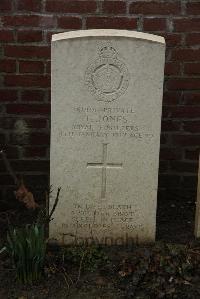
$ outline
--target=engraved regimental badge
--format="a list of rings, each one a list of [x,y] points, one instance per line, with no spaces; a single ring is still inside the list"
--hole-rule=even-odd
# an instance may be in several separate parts
[[[126,66],[118,57],[117,51],[111,45],[100,48],[99,57],[90,64],[87,68],[85,75],[85,84],[87,85],[88,89],[98,100],[106,102],[111,102],[117,99],[127,90],[129,82],[129,74],[128,70]]]

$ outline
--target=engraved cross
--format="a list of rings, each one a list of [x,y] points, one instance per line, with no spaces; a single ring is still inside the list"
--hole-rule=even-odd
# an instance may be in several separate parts
[[[106,195],[106,184],[107,182],[106,171],[108,168],[112,168],[121,169],[123,164],[121,163],[107,163],[107,151],[108,143],[103,143],[103,150],[102,157],[102,161],[101,163],[97,162],[91,163],[87,163],[87,168],[101,168],[102,170],[102,174],[101,191],[101,199],[105,199]]]

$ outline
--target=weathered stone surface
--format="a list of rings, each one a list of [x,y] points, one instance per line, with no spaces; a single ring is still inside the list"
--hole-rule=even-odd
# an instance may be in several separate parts
[[[53,36],[52,45],[52,93],[51,148],[51,183],[54,189],[61,185],[61,198],[50,227],[50,236],[66,243],[70,242],[93,241],[105,244],[117,244],[135,242],[146,242],[153,241],[155,237],[158,168],[159,154],[163,78],[165,43],[162,37],[137,32],[114,30],[86,30],[58,34]]]

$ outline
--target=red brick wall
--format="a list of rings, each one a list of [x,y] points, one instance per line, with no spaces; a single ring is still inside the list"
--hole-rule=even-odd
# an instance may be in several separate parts
[[[50,102],[50,41],[52,33],[75,29],[98,28],[114,28],[144,31],[164,36],[167,43],[162,129],[160,163],[160,179],[159,183],[161,190],[167,190],[167,194],[179,192],[183,196],[195,192],[197,175],[197,161],[200,144],[200,1],[185,1],[167,0],[163,1],[139,0],[116,1],[60,0],[0,0],[0,69],[1,73],[0,80],[0,141],[17,173],[23,173],[28,184],[42,187],[48,182],[49,160],[49,124]],[[13,184],[11,177],[6,172],[5,167],[0,160],[0,183],[2,192],[4,196]],[[25,120],[25,128],[23,122],[15,124],[16,120]],[[21,135],[25,134],[25,139]]]

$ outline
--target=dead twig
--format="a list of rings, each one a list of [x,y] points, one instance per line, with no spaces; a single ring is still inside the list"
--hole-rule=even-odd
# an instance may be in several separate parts
[[[14,182],[17,187],[17,191],[15,191],[15,196],[18,201],[23,202],[28,209],[35,209],[39,206],[36,202],[32,193],[28,190],[24,184],[23,179],[22,180],[18,179],[13,169],[12,168],[10,163],[4,151],[0,149],[0,153],[5,164],[6,168],[8,172],[11,176],[13,178]]]
[[[75,285],[77,285],[80,279],[82,267],[83,262],[84,258],[87,253],[87,250],[85,250],[82,255],[79,267],[77,280],[76,281]]]
[[[195,250],[189,250],[188,253],[200,255],[200,252],[199,252]]]
[[[55,201],[53,206],[51,212],[50,212],[48,217],[47,220],[49,223],[51,220],[51,218],[55,210],[59,200],[59,196],[61,188],[60,186],[57,190],[57,193]]]
[[[49,213],[49,204],[50,192],[47,192],[46,190],[45,195],[45,205],[46,213],[46,217],[48,217]]]
[[[69,274],[68,275],[64,267],[62,267],[63,275],[69,290],[70,286],[72,286],[74,283]],[[70,283],[68,281],[69,279]]]
[[[69,290],[70,286],[69,284],[66,276],[64,272],[63,275],[65,281],[68,288]]]
[[[17,185],[17,187],[20,183],[20,182],[13,170],[8,159],[7,158],[7,157],[4,151],[2,150],[0,150],[0,153],[1,155],[7,170],[9,174],[10,174],[14,181],[15,185]]]

